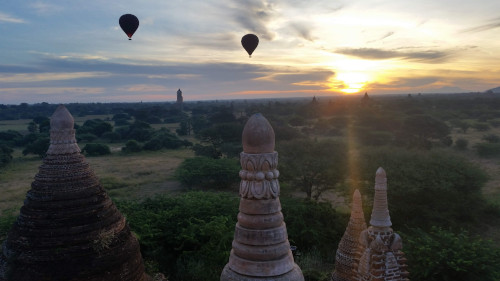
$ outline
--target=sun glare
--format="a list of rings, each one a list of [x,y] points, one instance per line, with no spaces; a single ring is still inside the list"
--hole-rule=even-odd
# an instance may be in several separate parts
[[[336,76],[336,80],[343,82],[343,86],[345,86],[339,91],[341,91],[348,94],[356,93],[362,90],[370,79],[370,78],[366,73],[356,72],[342,72],[344,73],[340,73]]]

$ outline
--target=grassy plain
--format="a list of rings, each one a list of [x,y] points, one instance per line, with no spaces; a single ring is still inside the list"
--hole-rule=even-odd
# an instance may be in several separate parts
[[[112,154],[107,156],[91,157],[86,158],[105,189],[107,189],[110,196],[115,199],[140,199],[160,194],[178,192],[181,188],[179,184],[173,177],[175,169],[185,158],[195,156],[191,149],[167,150],[126,154],[117,151],[122,146],[114,145]],[[0,172],[0,211],[20,208],[40,165],[43,160],[36,156],[22,156],[21,150],[16,150],[14,154],[14,160]]]
[[[482,138],[486,135],[492,134],[500,136],[500,128],[493,127],[486,131],[481,131],[471,128],[464,133],[458,129],[453,129],[451,135],[454,142],[455,143],[457,139],[461,138],[468,141],[468,146],[466,150],[462,151],[455,150],[456,152],[471,161],[476,163],[488,173],[489,179],[483,188],[483,194],[485,195],[486,199],[493,203],[500,205],[500,157],[485,158],[479,157],[476,152],[475,145],[485,142]]]

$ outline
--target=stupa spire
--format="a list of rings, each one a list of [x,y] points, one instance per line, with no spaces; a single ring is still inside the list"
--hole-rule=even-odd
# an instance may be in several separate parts
[[[360,233],[357,254],[359,262],[356,269],[356,273],[353,280],[360,281],[408,281],[409,274],[407,270],[406,259],[402,250],[403,245],[401,237],[391,229],[391,223],[389,214],[387,196],[387,178],[384,169],[380,168],[376,171],[375,186],[375,193],[372,214],[370,222],[371,226]]]
[[[375,191],[373,207],[370,223],[371,226],[383,228],[391,227],[392,223],[391,222],[388,208],[387,191],[387,179],[385,170],[380,166],[376,172],[375,187]]]
[[[17,220],[11,229],[3,245],[3,251],[0,255],[0,281],[20,280],[27,281],[51,280],[58,281],[66,280],[79,281],[145,281],[150,279],[145,273],[138,241],[132,234],[124,217],[118,210],[106,193],[78,148],[75,138],[73,117],[62,104],[51,117],[51,144],[27,195]]]
[[[68,154],[80,152],[75,136],[74,119],[65,106],[61,104],[57,108],[53,114],[50,119],[50,145],[47,154],[53,154],[51,155],[62,154]]]
[[[280,186],[278,180],[279,173],[277,169],[278,159],[278,153],[274,151],[275,141],[274,131],[268,121],[260,114],[254,114],[246,124],[242,135],[243,151],[240,155],[240,161],[242,169],[239,174],[241,178],[240,187],[240,201],[239,212],[229,261],[221,275],[221,281],[256,281],[260,280],[293,281],[303,281],[304,278],[300,269],[294,262],[289,242],[279,199]]]
[[[359,262],[359,257],[357,254],[357,250],[359,246],[359,237],[361,232],[366,229],[366,225],[362,208],[362,202],[361,195],[358,189],[356,189],[353,195],[353,200],[350,219],[347,227],[337,249],[335,263],[335,270],[332,275],[331,280],[334,281],[353,281],[356,271],[356,267]]]

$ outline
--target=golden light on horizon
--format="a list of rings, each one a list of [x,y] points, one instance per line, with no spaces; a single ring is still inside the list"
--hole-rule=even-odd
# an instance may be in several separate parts
[[[339,73],[336,77],[336,80],[338,80],[342,82],[343,86],[344,87],[339,90],[347,94],[350,94],[359,92],[366,86],[369,81],[370,83],[370,77],[366,73],[358,72],[341,72],[343,73]]]

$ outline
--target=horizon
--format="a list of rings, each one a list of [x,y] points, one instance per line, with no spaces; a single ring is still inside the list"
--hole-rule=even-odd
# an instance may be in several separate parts
[[[238,3],[225,0],[211,0],[200,3],[150,1],[147,5],[140,1],[101,3],[95,0],[65,2],[61,0],[47,1],[37,0],[32,2],[8,2],[0,8],[0,30],[4,36],[0,45],[0,104],[49,103],[167,102],[175,100],[175,93],[179,87],[191,101],[268,98],[318,97],[368,93],[373,96],[381,94],[446,93],[484,92],[500,85],[500,58],[497,54],[500,44],[497,40],[500,20],[496,12],[500,9],[500,1],[482,0],[474,2],[445,0],[438,2],[427,0],[405,4],[395,0],[325,1],[245,0]],[[141,24],[130,42],[118,23],[119,16],[130,13],[136,15]],[[261,41],[250,59],[240,44],[241,37],[248,33],[256,34]]]

